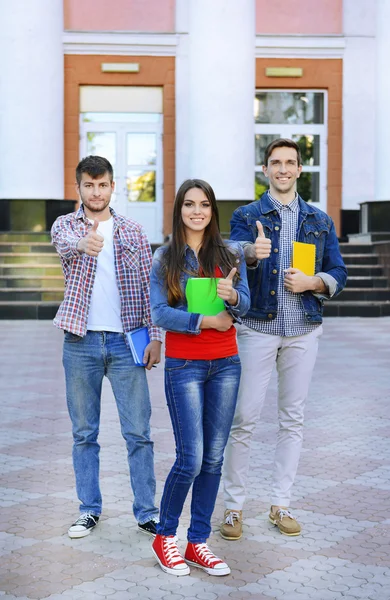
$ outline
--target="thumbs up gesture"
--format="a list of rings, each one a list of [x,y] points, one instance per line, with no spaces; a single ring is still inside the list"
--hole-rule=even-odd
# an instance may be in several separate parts
[[[217,288],[217,293],[218,297],[232,305],[237,304],[238,296],[237,292],[233,286],[233,280],[235,275],[237,271],[237,268],[233,267],[227,277],[218,281]]]
[[[95,220],[92,227],[86,236],[80,239],[77,245],[77,248],[80,253],[86,253],[87,255],[97,257],[103,247],[104,239],[97,231],[99,225],[99,221]]]
[[[265,236],[264,232],[263,227],[260,221],[256,221],[256,227],[257,225],[258,234],[254,246],[256,259],[259,260],[270,257],[271,252],[271,240]]]

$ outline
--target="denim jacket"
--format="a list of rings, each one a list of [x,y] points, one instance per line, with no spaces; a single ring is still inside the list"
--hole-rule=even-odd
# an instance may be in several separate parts
[[[267,259],[260,260],[255,268],[248,268],[248,281],[251,294],[251,307],[246,316],[267,320],[271,320],[276,317],[278,305],[277,294],[271,295],[270,290],[277,290],[277,283],[279,275],[279,255],[275,250],[279,248],[279,242],[281,227],[280,217],[266,192],[256,201],[235,210],[231,220],[231,240],[254,243],[257,236],[256,219],[262,223],[266,237],[271,239],[272,245],[271,256]],[[347,271],[341,255],[333,221],[327,214],[298,197],[299,201],[299,216],[297,236],[297,241],[316,244],[316,256],[315,273],[326,273],[332,276],[337,283],[334,295],[339,294],[345,286],[347,278]],[[322,323],[323,302],[326,297],[306,291],[301,294],[301,298],[306,318],[310,323]]]
[[[193,334],[199,334],[203,315],[188,312],[185,298],[174,307],[169,306],[167,298],[167,290],[162,271],[162,257],[167,248],[165,245],[156,250],[153,257],[150,286],[152,320],[154,324],[159,326],[168,331]],[[240,277],[234,277],[234,287],[238,293],[238,301],[236,305],[232,306],[225,302],[226,310],[237,320],[246,313],[250,305],[250,294],[247,279],[247,270],[245,266],[245,261],[241,245],[235,242],[225,241],[226,244],[235,256]],[[197,258],[192,249],[187,246],[185,265],[189,271],[197,272],[199,268]],[[180,278],[181,287],[184,292],[190,274],[182,271]]]

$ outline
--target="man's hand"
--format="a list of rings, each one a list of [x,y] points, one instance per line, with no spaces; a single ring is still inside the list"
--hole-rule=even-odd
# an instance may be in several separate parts
[[[254,245],[256,259],[259,260],[270,257],[271,252],[271,240],[265,236],[264,232],[263,227],[260,221],[256,221],[257,231],[258,229],[258,235]]]
[[[311,291],[315,293],[322,293],[326,292],[326,286],[320,277],[312,276],[308,276],[298,269],[294,268],[290,268],[285,270],[285,274],[284,283],[285,288],[291,292],[296,293],[301,293],[307,291]]]
[[[232,268],[230,272],[226,278],[218,280],[217,289],[217,293],[218,297],[232,305],[238,304],[237,303],[238,296],[236,291],[233,286],[233,280],[235,275],[237,271],[237,268]]]
[[[161,357],[161,341],[153,340],[146,346],[143,358],[143,362],[147,370],[149,370],[156,364],[160,363]]]
[[[85,253],[90,256],[97,257],[103,247],[104,239],[101,235],[97,233],[97,229],[99,225],[99,223],[96,219],[93,224],[92,228],[86,236],[80,239],[77,245],[77,250],[81,253]]]

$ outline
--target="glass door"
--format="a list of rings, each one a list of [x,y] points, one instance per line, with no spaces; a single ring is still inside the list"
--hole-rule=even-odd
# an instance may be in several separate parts
[[[161,114],[103,113],[82,113],[80,128],[80,151],[81,157],[91,154],[104,155],[112,164],[114,169],[115,191],[112,198],[111,205],[117,212],[138,222],[143,226],[151,243],[163,243],[163,180],[162,157],[162,118]]]
[[[268,187],[268,181],[262,172],[262,167],[265,147],[272,141],[279,138],[290,138],[297,143],[301,151],[303,167],[300,177],[297,181],[297,191],[305,201],[313,203],[326,212],[327,204],[327,154],[326,95],[324,91],[291,91],[264,90],[256,92],[255,107],[255,194],[256,200]]]

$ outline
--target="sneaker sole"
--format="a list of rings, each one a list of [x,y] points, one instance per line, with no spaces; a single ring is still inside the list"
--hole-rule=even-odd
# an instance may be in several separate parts
[[[92,527],[85,531],[79,532],[69,532],[68,530],[68,534],[69,538],[73,539],[77,539],[85,537],[89,535],[94,528],[95,527]]]
[[[156,534],[155,534],[144,529],[139,526],[138,525],[138,530],[146,535],[147,535],[154,538],[156,537]]]
[[[231,573],[231,569],[228,567],[221,569],[217,570],[214,568],[208,568],[201,565],[195,562],[185,559],[186,563],[194,567],[199,568],[206,572],[208,575],[215,576],[223,576],[228,575]]]
[[[277,527],[281,534],[285,535],[289,537],[298,536],[301,534],[301,531],[298,532],[288,533],[284,531],[278,526],[277,522],[271,519],[271,517],[269,517],[269,521],[275,526]]]
[[[190,573],[190,569],[187,564],[187,567],[179,570],[170,568],[162,564],[159,558],[156,553],[152,546],[152,551],[159,565],[164,572],[168,574],[178,576],[182,576],[189,575]]]
[[[228,536],[220,532],[221,537],[226,540],[233,541],[241,539],[242,535],[242,533],[238,536]]]

